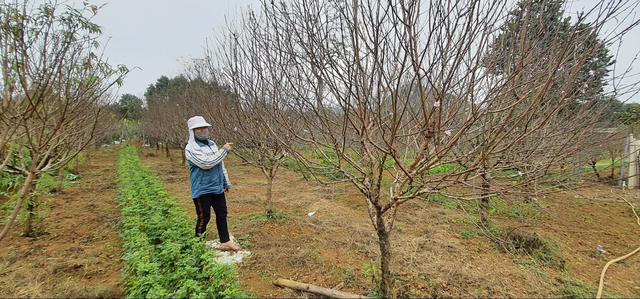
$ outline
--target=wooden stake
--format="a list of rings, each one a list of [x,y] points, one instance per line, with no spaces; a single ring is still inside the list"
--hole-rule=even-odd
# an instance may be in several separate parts
[[[273,282],[276,285],[304,291],[322,295],[333,298],[372,298],[370,297],[364,296],[342,292],[337,290],[325,288],[309,284],[298,282],[293,281],[285,279],[280,278]]]

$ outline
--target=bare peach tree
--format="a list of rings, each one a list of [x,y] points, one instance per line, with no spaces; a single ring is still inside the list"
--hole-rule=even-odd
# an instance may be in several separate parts
[[[217,67],[213,66],[206,68],[217,72],[221,80],[231,88],[229,98],[221,105],[217,105],[215,110],[205,110],[210,113],[210,118],[216,125],[217,135],[234,142],[234,153],[246,163],[261,170],[267,181],[265,200],[265,216],[271,218],[274,212],[272,205],[272,192],[274,179],[287,156],[287,149],[292,147],[288,142],[288,129],[275,119],[279,107],[273,106],[285,101],[279,98],[288,94],[281,89],[286,86],[280,83],[284,74],[278,65],[285,56],[280,53],[280,49],[268,40],[269,30],[250,12],[237,23],[229,26],[225,29],[226,35],[219,38],[218,48],[212,47],[207,48],[207,57],[214,57],[221,64]],[[208,59],[209,64],[213,64],[214,59]],[[273,137],[274,133],[280,137]]]
[[[121,83],[128,70],[125,66],[112,67],[100,53],[100,44],[97,39],[100,34],[100,27],[91,21],[91,17],[97,13],[99,7],[87,5],[80,9],[49,2],[37,5],[29,1],[8,1],[0,5],[0,51],[2,75],[0,129],[2,137],[0,145],[1,171],[24,176],[25,180],[19,192],[15,206],[9,220],[0,234],[0,240],[8,233],[33,185],[41,173],[57,170],[65,165],[91,142],[100,110],[100,102],[108,98],[110,88]]]
[[[531,192],[542,185],[538,179],[556,173],[590,134],[607,104],[576,91],[591,81],[582,71],[600,45],[624,34],[609,37],[601,42],[592,42],[601,32],[603,24],[626,12],[633,3],[599,3],[601,7],[579,16],[572,26],[545,36],[546,47],[539,47],[530,26],[517,26],[509,49],[497,52],[493,42],[499,41],[499,27],[509,20],[509,1],[371,1],[304,0],[292,2],[263,1],[261,16],[250,16],[262,25],[250,42],[238,38],[240,48],[265,53],[259,60],[239,59],[239,63],[265,65],[271,75],[250,68],[257,81],[237,80],[247,91],[262,95],[262,106],[274,109],[268,115],[288,130],[285,135],[273,129],[271,136],[286,144],[297,144],[288,151],[319,181],[350,181],[364,196],[372,224],[378,236],[382,274],[380,289],[385,298],[393,295],[392,231],[399,206],[413,199],[427,199],[436,194],[462,200],[488,198],[509,192]],[[524,13],[531,12],[531,1],[523,1]],[[267,90],[253,82],[260,82],[279,87]],[[226,55],[235,55],[235,48],[226,48]],[[596,19],[585,28],[588,16]]]

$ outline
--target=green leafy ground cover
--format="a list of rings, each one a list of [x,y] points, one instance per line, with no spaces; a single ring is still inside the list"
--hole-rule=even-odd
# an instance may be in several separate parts
[[[177,206],[169,197],[158,177],[141,163],[137,149],[131,146],[120,149],[117,166],[120,196],[119,205],[123,215],[121,226],[121,235],[124,241],[123,250],[123,259],[127,262],[123,272],[128,296],[136,298],[217,298],[248,297],[248,294],[240,290],[240,285],[232,268],[225,265],[213,264],[213,251],[206,248],[202,240],[194,236],[193,223],[184,210]]]

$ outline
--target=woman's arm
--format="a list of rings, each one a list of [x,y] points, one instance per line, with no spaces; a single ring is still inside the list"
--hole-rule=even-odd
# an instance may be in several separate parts
[[[225,180],[225,184],[224,189],[229,189],[231,188],[231,184],[225,167],[223,162],[222,164],[222,168]]]
[[[186,158],[197,166],[202,169],[210,169],[219,164],[228,153],[228,151],[224,146],[214,153],[212,152],[193,153],[187,150],[186,150],[185,154]]]

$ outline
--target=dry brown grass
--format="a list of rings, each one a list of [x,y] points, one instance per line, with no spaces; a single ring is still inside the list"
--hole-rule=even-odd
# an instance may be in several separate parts
[[[503,217],[495,219],[495,224],[505,230],[513,226],[523,226],[522,233],[536,232],[552,242],[560,243],[554,258],[564,261],[564,270],[553,264],[548,265],[526,252],[510,254],[481,234],[462,212],[448,209],[437,203],[413,200],[403,205],[398,213],[393,238],[398,296],[415,297],[557,297],[563,284],[558,278],[561,271],[595,289],[599,269],[607,261],[594,259],[586,253],[599,242],[615,242],[630,235],[623,223],[630,220],[631,212],[621,203],[610,204],[611,209],[626,214],[624,219],[608,219],[609,212],[584,203],[585,199],[573,199],[569,192],[543,199],[549,213],[522,222]],[[284,215],[285,221],[262,222],[257,216],[264,210],[263,202],[266,180],[259,170],[241,164],[232,154],[225,162],[234,186],[228,197],[231,232],[242,239],[241,245],[252,252],[252,256],[238,269],[244,286],[261,297],[296,297],[312,295],[277,287],[271,284],[276,278],[285,278],[330,288],[343,284],[342,291],[365,295],[375,288],[371,275],[365,274],[378,257],[377,239],[368,216],[362,195],[348,184],[330,185],[326,186],[303,180],[301,176],[285,169],[275,178],[273,206]],[[162,177],[170,177],[165,182],[170,193],[195,217],[189,192],[187,168],[161,157],[143,160]],[[627,296],[639,295],[637,280],[627,282],[625,287],[611,287],[610,293]],[[636,260],[624,272],[632,276],[640,272],[640,263]],[[604,221],[613,227],[604,236],[594,228]],[[592,197],[598,197],[609,192],[588,187],[585,191]],[[575,234],[561,232],[576,229],[576,222],[591,228]],[[584,215],[593,215],[592,224],[582,222]],[[627,196],[637,197],[639,192],[628,192]],[[464,236],[469,232],[475,232],[476,236]],[[315,210],[313,217],[306,215]],[[177,168],[179,173],[169,173]],[[208,237],[216,238],[215,232]]]
[[[116,175],[114,165],[117,153],[93,152],[89,162],[80,166],[81,179],[74,185],[53,196],[50,205],[51,213],[45,220],[45,225],[49,233],[36,238],[27,238],[20,236],[20,227],[15,227],[2,242],[4,246],[0,246],[0,294],[4,297],[31,298],[116,298],[126,296],[119,282],[121,277],[120,270],[123,264],[121,260],[121,241],[118,235],[117,223],[121,217],[115,201],[117,195],[115,179]]]

